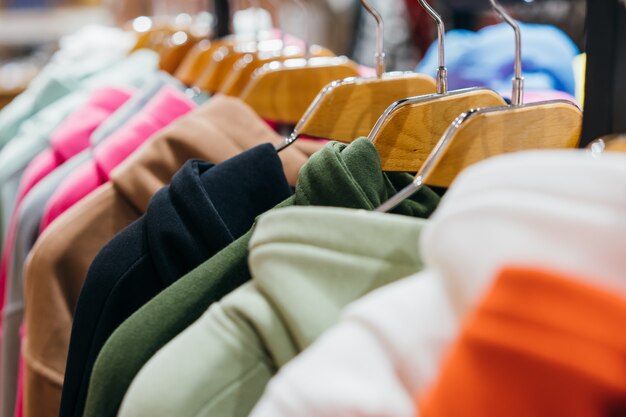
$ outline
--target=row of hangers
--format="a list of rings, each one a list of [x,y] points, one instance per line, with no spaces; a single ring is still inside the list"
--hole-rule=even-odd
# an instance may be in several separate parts
[[[380,14],[365,0],[359,0],[376,22],[376,76],[371,78],[358,77],[357,65],[345,57],[336,57],[324,48],[306,45],[289,51],[284,38],[272,47],[258,36],[252,41],[234,36],[219,40],[202,40],[189,47],[184,57],[173,73],[190,87],[211,93],[220,93],[238,96],[264,118],[295,126],[294,131],[275,147],[280,152],[302,136],[330,139],[348,143],[358,137],[367,136],[379,152],[383,171],[417,172],[414,182],[377,210],[387,212],[416,192],[425,184],[447,188],[463,168],[495,155],[533,149],[575,148],[579,143],[582,124],[582,111],[574,104],[563,99],[525,104],[522,65],[522,43],[520,27],[495,0],[489,0],[493,9],[515,32],[515,61],[511,105],[492,89],[478,87],[448,91],[445,61],[445,28],[442,18],[425,0],[417,0],[437,24],[438,53],[439,59],[436,78],[412,72],[386,72],[383,33],[384,25]],[[304,11],[307,6],[300,0],[294,0]],[[138,46],[146,46],[144,35],[138,42]]]

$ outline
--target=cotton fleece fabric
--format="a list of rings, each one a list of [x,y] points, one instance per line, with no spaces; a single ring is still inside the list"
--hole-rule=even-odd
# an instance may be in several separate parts
[[[110,172],[152,135],[178,118],[194,108],[195,104],[179,91],[173,88],[166,86],[146,105],[144,109],[104,141],[104,143],[93,151],[93,160],[81,167],[62,184],[49,201],[42,220],[41,231],[45,230],[52,221],[99,186],[110,180]]]
[[[37,239],[43,214],[47,203],[60,184],[77,169],[92,158],[90,149],[87,149],[64,163],[34,187],[24,200],[23,205],[18,211],[18,221],[17,234],[15,238],[13,254],[9,267],[9,274],[6,286],[6,295],[4,312],[3,345],[4,364],[18,363],[13,358],[19,356],[21,343],[18,334],[22,320],[24,308],[23,283],[23,270],[26,259]],[[182,85],[174,78],[162,72],[158,72],[148,76],[148,81],[127,101],[95,130],[90,138],[91,145],[96,146],[108,137],[140,111],[145,105],[163,86],[168,85],[178,88],[182,90]],[[23,395],[23,377],[20,373],[18,388],[18,405]]]
[[[252,279],[216,303],[198,320],[158,352],[142,369],[127,392],[118,417],[154,416],[247,416],[262,393],[266,384],[278,370],[306,348],[337,320],[343,307],[371,291],[421,270],[422,264],[418,249],[419,235],[426,220],[367,211],[321,207],[292,207],[272,211],[261,218],[250,241],[250,255],[248,259]],[[178,381],[176,390],[171,390],[170,381]]]
[[[614,293],[595,287],[593,277],[573,277],[557,272],[528,267],[507,267],[499,276],[476,310],[470,314],[459,339],[448,354],[441,373],[428,394],[420,400],[419,414],[423,417],[480,417],[484,416],[537,417],[568,416],[595,417],[621,415],[626,408],[626,370],[623,366],[626,349],[626,335],[623,331],[623,324],[626,317],[626,293]]]
[[[511,80],[514,75],[515,47],[514,33],[510,26],[505,23],[486,27],[477,32],[457,29],[446,32],[445,44],[446,48],[446,64],[448,68],[448,82],[450,90],[480,86],[488,87],[509,96],[511,89]],[[571,96],[575,96],[576,86],[572,63],[579,52],[577,47],[567,34],[554,26],[538,24],[520,24],[523,43],[522,60],[526,90],[557,90],[567,93]],[[431,74],[434,78],[438,63],[438,48],[435,40],[416,69],[418,73]]]
[[[189,159],[198,158],[219,163],[261,143],[275,143],[281,138],[261,120],[251,108],[236,98],[216,96],[207,103],[163,129],[135,152],[112,172],[110,182],[100,187],[57,219],[39,238],[24,266],[24,280],[26,337],[22,349],[26,363],[24,416],[58,416],[74,309],[90,265],[97,254],[109,240],[145,213],[150,199],[157,191],[169,182],[177,170]],[[290,183],[295,182],[300,168],[308,158],[295,144],[279,154],[286,176]]]
[[[90,98],[85,105],[73,113],[59,126],[50,139],[50,148],[39,154],[27,167],[21,180],[15,209],[12,215],[5,244],[2,253],[2,260],[0,264],[0,284],[5,283],[5,292],[11,292],[7,280],[17,225],[17,220],[22,201],[28,192],[41,180],[64,162],[89,146],[89,139],[94,130],[121,105],[130,97],[131,91],[112,87],[97,89],[91,93]],[[13,412],[15,403],[17,382],[17,369],[18,357],[13,355],[19,351],[19,337],[17,333],[8,336],[2,329],[2,391],[0,395],[0,404],[2,404],[2,415],[11,416]],[[15,346],[7,346],[7,335]],[[9,295],[4,299],[5,305]]]
[[[247,261],[248,255],[248,244],[252,233],[251,231],[158,295],[123,323],[106,342],[94,366],[84,416],[116,416],[123,397],[133,379],[147,361],[162,347],[183,331],[202,315],[210,305],[250,279]],[[386,174],[382,172],[378,152],[372,143],[364,137],[348,145],[331,142],[313,156],[302,169],[294,196],[284,202],[279,206],[300,205],[332,206],[373,210],[413,180],[410,175],[394,173]],[[419,217],[428,217],[436,207],[439,197],[426,187],[394,210],[395,213]]]
[[[264,396],[250,417],[316,417],[341,415],[415,417],[415,398],[423,398],[441,372],[441,364],[453,343],[459,336],[462,325],[490,288],[496,275],[508,265],[525,265],[552,270],[575,277],[594,279],[594,284],[610,292],[626,294],[624,246],[626,242],[626,219],[622,214],[626,208],[626,154],[605,155],[598,159],[590,158],[586,151],[534,151],[494,157],[464,170],[456,179],[422,233],[420,249],[426,268],[421,272],[370,294],[347,307],[339,324],[328,331],[309,348],[289,364],[270,382]],[[497,393],[491,393],[492,400],[497,402]]]
[[[151,201],[146,214],[119,234],[103,248],[91,265],[75,311],[62,396],[60,416],[82,416],[92,367],[102,346],[113,331],[127,318],[161,291],[248,231],[257,217],[291,195],[291,189],[284,174],[282,164],[272,144],[264,144],[249,150],[216,166],[203,162],[195,161],[187,162],[174,177],[171,184],[158,192]]]

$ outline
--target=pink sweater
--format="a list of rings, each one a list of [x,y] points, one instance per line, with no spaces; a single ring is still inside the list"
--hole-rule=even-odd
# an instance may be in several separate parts
[[[93,153],[93,159],[83,165],[62,183],[48,202],[41,225],[41,231],[45,230],[55,219],[98,187],[108,181],[110,173],[115,167],[123,161],[152,135],[195,107],[194,103],[181,92],[171,87],[164,87],[144,108],[121,128],[106,139],[104,143],[96,148]]]

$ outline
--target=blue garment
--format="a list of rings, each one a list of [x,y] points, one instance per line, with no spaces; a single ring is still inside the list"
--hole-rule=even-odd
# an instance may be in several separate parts
[[[511,80],[514,75],[515,42],[513,30],[507,24],[500,24],[486,27],[477,32],[462,30],[451,30],[446,35],[446,62],[450,90],[479,86],[489,87],[501,93],[511,93]],[[556,90],[575,95],[575,79],[572,66],[573,58],[580,52],[572,40],[558,28],[549,25],[533,24],[520,24],[522,35],[522,48],[523,72],[526,90]],[[436,40],[431,46],[417,68],[417,72],[434,75],[438,66],[437,45]]]

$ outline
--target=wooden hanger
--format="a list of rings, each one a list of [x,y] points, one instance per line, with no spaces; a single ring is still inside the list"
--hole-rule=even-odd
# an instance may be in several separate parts
[[[243,56],[236,62],[219,88],[219,93],[231,96],[239,96],[251,78],[255,70],[270,62],[304,57],[304,46],[297,42],[287,42],[288,38],[279,18],[279,3],[275,0],[269,0],[273,10],[273,25],[281,31],[280,38],[275,40],[276,45],[274,49],[264,50],[260,48],[255,52]],[[334,56],[331,50],[317,46],[311,46],[311,52],[312,56]]]
[[[384,27],[381,15],[365,0],[361,0],[361,3],[377,22],[376,37],[377,41],[376,64],[376,77],[370,78],[349,78],[333,82],[322,90],[296,128],[298,135],[331,139],[348,143],[358,137],[367,135],[371,130],[379,116],[388,106],[396,101],[409,96],[422,95],[436,92],[436,85],[435,80],[426,75],[409,72],[385,73],[384,44]]]
[[[141,49],[150,49],[159,52],[159,48],[162,48],[168,37],[175,33],[175,29],[169,25],[164,25],[138,34],[137,40],[133,48],[131,49],[131,53]]]
[[[357,65],[345,57],[312,57],[308,42],[309,35],[308,26],[305,30],[307,41],[304,49],[306,58],[298,59],[288,59],[284,61],[274,61],[266,64],[254,71],[249,82],[241,93],[240,98],[249,105],[262,117],[266,119],[286,124],[296,124],[302,117],[321,90],[332,81],[358,75]],[[306,3],[301,0],[293,0],[303,11],[302,17],[308,16]]]
[[[160,49],[160,61],[159,63],[160,69],[170,74],[174,74],[184,59],[184,58],[194,45],[201,41],[204,37],[194,35],[185,30],[179,30],[168,37]]]
[[[390,106],[378,120],[368,137],[375,145],[380,155],[385,170],[394,171],[402,171],[409,166],[408,172],[417,172],[430,152],[455,118],[460,114],[471,109],[485,107],[503,106],[507,104],[500,95],[491,89],[480,87],[448,91],[447,86],[447,70],[445,66],[445,27],[442,19],[430,5],[423,0],[418,0],[419,3],[437,23],[438,35],[439,65],[436,79],[438,91],[434,94],[408,98],[398,101]]]
[[[226,79],[231,73],[236,65],[242,58],[256,60],[255,53],[259,51],[265,51],[267,52],[277,50],[280,40],[276,38],[275,31],[265,31],[261,32],[257,30],[254,35],[254,39],[250,39],[246,36],[240,36],[239,41],[234,44],[223,46],[216,49],[201,74],[194,82],[194,86],[204,91],[211,93],[215,93],[219,92]],[[257,0],[252,0],[249,5],[256,11],[260,10],[260,2]],[[275,0],[270,0],[274,8],[279,7]],[[278,27],[275,21],[272,26]]]
[[[278,51],[258,52],[242,57],[235,64],[220,88],[219,93],[231,96],[240,96],[256,70],[266,64],[276,61],[284,61],[288,59],[298,58],[302,58],[304,54],[301,48],[296,46],[287,46]],[[315,57],[330,57],[334,56],[334,52],[314,44],[311,48],[311,55]]]
[[[227,45],[231,42],[233,42],[226,39],[216,40],[204,39],[194,45],[189,51],[184,58],[174,74],[176,78],[186,85],[194,85],[199,78],[202,72],[209,62],[213,54],[219,47]]]
[[[313,58],[291,59],[282,62],[276,61],[266,64],[254,72],[250,81],[242,92],[240,98],[254,109],[263,118],[287,124],[296,124],[302,117],[321,90],[330,83],[337,80],[358,75],[357,65],[345,57],[311,57]]]
[[[458,116],[445,132],[418,170],[418,174],[412,183],[377,210],[383,212],[389,211],[416,192],[425,184],[447,188],[462,170],[478,162],[497,155],[526,150],[573,148],[578,146],[582,125],[582,111],[570,101],[560,100],[523,104],[523,81],[521,67],[521,34],[518,25],[494,0],[490,0],[494,8],[515,31],[516,43],[515,77],[513,81],[513,96],[512,105],[499,107],[471,110]],[[396,167],[405,172],[415,167],[414,163]]]

